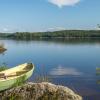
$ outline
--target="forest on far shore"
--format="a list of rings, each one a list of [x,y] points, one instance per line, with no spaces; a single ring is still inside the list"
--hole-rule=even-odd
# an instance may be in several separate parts
[[[51,31],[45,32],[23,32],[9,33],[0,33],[0,37],[3,38],[8,38],[23,39],[27,39],[42,38],[100,38],[100,30],[64,30],[60,31],[56,31],[50,32]]]

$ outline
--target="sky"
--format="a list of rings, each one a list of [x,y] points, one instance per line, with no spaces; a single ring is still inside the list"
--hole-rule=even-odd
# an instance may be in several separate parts
[[[100,0],[0,0],[0,32],[17,32],[22,31],[20,32],[28,31],[26,32],[49,31],[57,30],[70,29],[95,29],[97,24],[100,24]]]

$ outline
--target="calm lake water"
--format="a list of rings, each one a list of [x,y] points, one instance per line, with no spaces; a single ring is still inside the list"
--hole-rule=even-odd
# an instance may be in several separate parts
[[[100,67],[100,41],[98,40],[60,40],[62,39],[56,40],[34,40],[30,41],[6,40],[1,39],[0,42],[0,43],[4,43],[4,44],[7,49],[7,51],[2,54],[0,54],[0,64],[5,63],[10,67],[12,67],[26,62],[30,62],[34,63],[35,67],[35,70],[33,76],[29,79],[32,81],[34,80],[36,75],[48,75],[53,83],[62,85],[67,86],[76,92],[84,97],[84,100],[100,100],[100,85],[96,82],[100,80],[100,76],[96,76],[96,67]]]

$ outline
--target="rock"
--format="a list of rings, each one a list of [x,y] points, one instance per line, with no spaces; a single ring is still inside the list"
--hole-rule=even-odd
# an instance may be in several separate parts
[[[0,46],[0,54],[1,54],[7,50],[8,49],[2,48]]]
[[[3,91],[5,92],[0,93],[0,100],[82,100],[82,97],[76,94],[70,89],[66,87],[58,85],[51,84],[51,83],[44,82],[42,83],[28,83],[22,86],[16,87],[9,90]]]

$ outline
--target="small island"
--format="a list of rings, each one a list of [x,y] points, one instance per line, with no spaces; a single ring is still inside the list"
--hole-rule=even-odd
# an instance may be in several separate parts
[[[2,43],[1,45],[0,43],[0,54],[6,51],[7,50]]]

